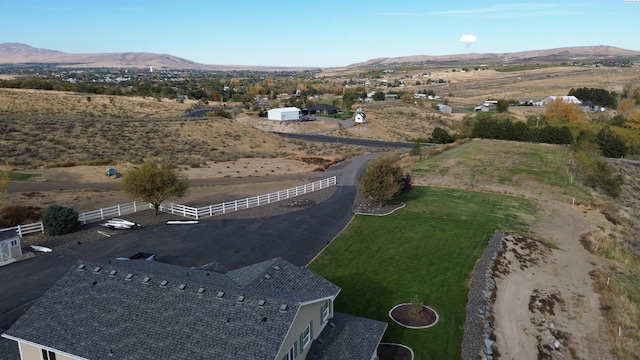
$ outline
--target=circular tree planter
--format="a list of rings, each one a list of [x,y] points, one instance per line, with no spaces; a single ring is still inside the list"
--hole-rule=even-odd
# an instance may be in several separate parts
[[[380,360],[414,360],[414,353],[412,349],[406,345],[394,343],[380,343],[377,349],[377,353]]]
[[[412,329],[425,329],[434,326],[438,320],[438,315],[434,310],[423,304],[421,311],[415,316],[411,315],[410,311],[411,309],[411,303],[403,303],[395,306],[389,311],[389,315],[392,320],[401,326]]]

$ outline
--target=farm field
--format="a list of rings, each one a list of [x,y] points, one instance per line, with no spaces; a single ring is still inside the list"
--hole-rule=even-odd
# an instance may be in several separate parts
[[[468,291],[466,284],[472,270],[488,239],[496,229],[526,230],[525,220],[535,215],[535,207],[525,199],[462,190],[416,187],[409,195],[400,199],[408,205],[391,215],[383,217],[357,215],[349,226],[309,267],[343,288],[336,302],[336,310],[389,322],[383,341],[400,343],[410,346],[416,354],[416,359],[452,359],[459,357]],[[439,314],[439,321],[434,327],[422,330],[405,329],[389,320],[388,313],[393,306],[410,301],[416,295]]]

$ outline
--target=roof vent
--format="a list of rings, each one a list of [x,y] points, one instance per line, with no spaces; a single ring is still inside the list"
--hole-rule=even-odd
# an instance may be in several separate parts
[[[168,283],[168,282],[167,280],[163,280],[160,284],[161,287],[166,287]]]
[[[200,287],[197,291],[197,293],[201,295],[202,294],[205,292],[205,288],[204,287]]]
[[[99,267],[95,267],[93,270],[94,273],[99,273],[101,269],[101,267],[97,266]]]
[[[322,345],[324,342],[324,340],[319,338],[315,341],[319,344]]]
[[[125,280],[130,281],[131,281],[134,275],[135,274],[129,273],[125,278]]]
[[[83,270],[85,268],[85,264],[81,264],[79,265],[78,265],[77,269],[79,270]]]
[[[111,277],[115,276],[117,274],[117,270],[111,270],[109,274]]]
[[[180,291],[184,291],[186,287],[186,285],[184,284],[180,284],[178,288]]]
[[[264,277],[264,278],[268,280],[272,277],[268,274],[265,274]]]
[[[281,270],[280,266],[276,265],[275,267],[274,265],[274,269],[277,271]]]
[[[267,321],[267,317],[263,317],[262,320],[262,322],[266,322]]]
[[[260,299],[258,302],[258,306],[264,306],[266,302],[264,299]]]
[[[336,327],[335,323],[331,322],[329,322],[328,325],[330,328],[334,328]]]
[[[279,311],[284,312],[286,312],[288,307],[286,304],[282,304],[279,308]]]
[[[145,284],[149,284],[149,283],[151,279],[148,277],[144,277],[142,282]]]
[[[225,293],[222,291],[220,291],[215,295],[219,298],[223,298]]]
[[[98,282],[97,281],[93,281],[92,284],[93,286],[97,285]]]
[[[239,302],[243,302],[245,298],[246,297],[241,295],[237,297],[237,301]]]

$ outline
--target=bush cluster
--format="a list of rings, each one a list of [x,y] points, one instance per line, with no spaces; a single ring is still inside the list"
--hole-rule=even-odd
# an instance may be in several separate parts
[[[62,235],[74,232],[79,229],[80,223],[78,220],[78,214],[74,209],[55,204],[48,207],[42,214],[42,221],[45,231],[50,235]]]

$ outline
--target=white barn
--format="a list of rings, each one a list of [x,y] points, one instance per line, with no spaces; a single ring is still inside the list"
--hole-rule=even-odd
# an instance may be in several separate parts
[[[549,96],[541,101],[545,105],[554,100],[560,99],[564,102],[567,103],[576,104],[580,105],[582,102],[574,96]]]
[[[276,108],[269,110],[267,116],[269,120],[284,121],[299,121],[301,117],[301,110],[296,107],[287,107],[283,108]]]

